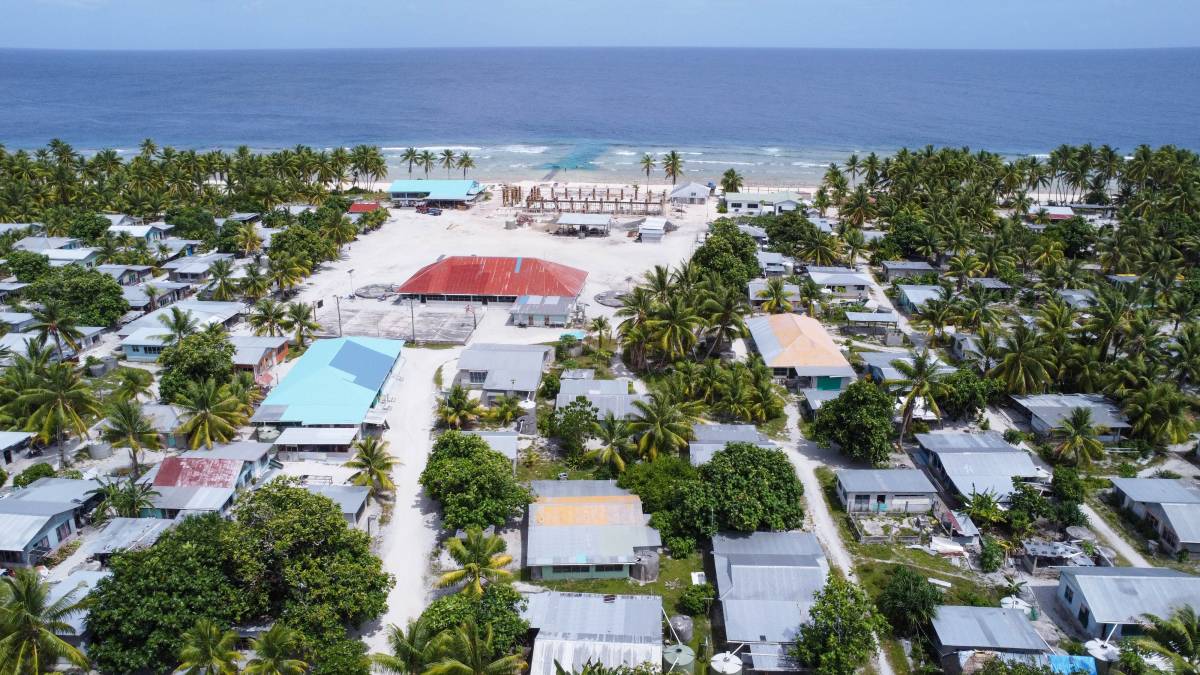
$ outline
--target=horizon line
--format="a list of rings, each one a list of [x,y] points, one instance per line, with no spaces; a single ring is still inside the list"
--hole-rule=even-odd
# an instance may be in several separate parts
[[[1179,51],[1200,50],[1199,44],[1188,46],[1117,47],[910,47],[888,46],[879,47],[781,46],[641,45],[485,45],[463,46],[384,46],[350,47],[333,46],[319,47],[181,47],[177,48],[80,47],[52,47],[0,46],[0,51],[56,52],[276,52],[367,51],[459,51],[482,50],[679,50],[770,51],[866,51],[899,52],[1104,52]]]

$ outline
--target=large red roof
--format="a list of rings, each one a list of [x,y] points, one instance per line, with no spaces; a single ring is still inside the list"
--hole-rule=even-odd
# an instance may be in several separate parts
[[[163,460],[153,482],[154,486],[193,487],[234,487],[242,467],[243,460],[211,458],[183,458],[172,456]]]
[[[381,208],[381,204],[377,202],[356,202],[349,205],[348,213],[365,213],[372,212]]]
[[[398,289],[398,293],[428,295],[454,295],[509,296],[536,295],[576,297],[582,292],[587,276],[586,271],[534,258],[511,257],[451,256],[426,266],[414,274]]]

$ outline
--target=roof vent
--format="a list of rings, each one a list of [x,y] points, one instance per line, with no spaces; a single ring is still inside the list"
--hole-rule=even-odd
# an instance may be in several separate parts
[[[616,595],[609,594],[604,596],[603,601],[604,602],[609,604],[614,603],[616,599]]]

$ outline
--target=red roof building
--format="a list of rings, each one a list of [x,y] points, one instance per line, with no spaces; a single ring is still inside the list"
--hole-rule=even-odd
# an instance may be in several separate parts
[[[356,213],[367,213],[375,211],[383,207],[377,202],[357,202],[351,204],[347,212],[352,214]]]
[[[528,295],[555,296],[576,298],[581,294],[588,275],[586,271],[535,258],[511,257],[451,256],[425,266],[399,287],[398,294],[406,298],[514,302],[517,297]]]
[[[243,460],[210,458],[184,458],[172,456],[163,460],[153,481],[153,485],[159,487],[219,487],[232,488],[236,486],[244,463]]]

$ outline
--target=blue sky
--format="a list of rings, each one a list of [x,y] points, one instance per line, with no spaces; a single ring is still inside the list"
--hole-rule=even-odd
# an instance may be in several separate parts
[[[1200,46],[1200,2],[1194,0],[413,0],[0,0],[0,47],[138,49],[525,46],[895,47],[900,48],[1139,48]]]

